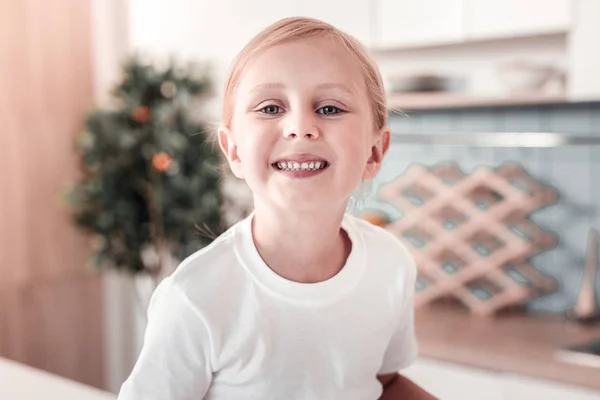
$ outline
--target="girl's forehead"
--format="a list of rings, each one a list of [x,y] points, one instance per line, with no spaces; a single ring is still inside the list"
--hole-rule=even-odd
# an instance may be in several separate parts
[[[345,88],[357,94],[364,85],[364,79],[356,59],[345,49],[334,41],[316,37],[287,42],[267,48],[255,55],[245,67],[238,83],[238,90],[248,93],[258,90],[275,90],[297,85],[306,89],[314,87],[333,89]]]

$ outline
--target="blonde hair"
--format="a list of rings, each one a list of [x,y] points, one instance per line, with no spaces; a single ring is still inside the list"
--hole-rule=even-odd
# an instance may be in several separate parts
[[[357,61],[366,83],[367,93],[371,100],[373,118],[376,128],[380,129],[386,126],[388,112],[383,82],[378,68],[365,46],[352,36],[325,22],[316,19],[303,17],[289,17],[280,20],[267,27],[250,40],[233,61],[225,86],[222,107],[222,126],[231,127],[235,98],[235,92],[243,73],[245,66],[260,52],[272,46],[295,40],[318,36],[330,36],[347,50]]]

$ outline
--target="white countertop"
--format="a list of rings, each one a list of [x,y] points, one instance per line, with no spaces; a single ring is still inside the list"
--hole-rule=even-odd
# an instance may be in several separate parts
[[[39,399],[82,400],[116,400],[116,395],[106,392],[42,371],[0,357],[0,399],[5,400],[35,400]]]
[[[401,372],[442,400],[525,400],[596,400],[600,398],[600,392],[544,380],[462,366],[455,364],[420,358],[415,364]],[[116,400],[117,396],[73,381],[8,360],[0,358],[0,400],[35,400],[39,399],[82,400]]]
[[[422,358],[405,370],[401,372],[428,391],[442,400],[564,400],[600,400],[600,391],[562,383],[515,374],[489,370],[423,358]]]

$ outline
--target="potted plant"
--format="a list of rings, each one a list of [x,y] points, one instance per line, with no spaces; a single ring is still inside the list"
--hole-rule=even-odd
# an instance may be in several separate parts
[[[81,164],[81,177],[67,191],[67,200],[72,212],[74,223],[91,237],[90,265],[101,270],[116,269],[135,276],[151,277],[155,287],[182,259],[210,243],[223,226],[220,207],[222,203],[219,185],[221,178],[219,149],[209,141],[210,135],[206,124],[200,119],[201,109],[210,91],[210,82],[206,68],[198,64],[190,64],[183,67],[172,61],[166,68],[159,68],[134,57],[124,64],[122,78],[113,91],[114,106],[109,109],[96,109],[87,116],[84,129],[77,138],[76,149]]]

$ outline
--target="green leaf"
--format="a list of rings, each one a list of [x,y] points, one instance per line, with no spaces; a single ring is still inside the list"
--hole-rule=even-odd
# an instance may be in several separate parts
[[[71,211],[74,224],[84,232],[104,238],[104,245],[90,254],[90,264],[98,268],[114,268],[136,273],[148,272],[141,258],[141,249],[153,243],[151,232],[163,232],[164,239],[172,240],[172,254],[180,259],[210,243],[212,239],[199,236],[194,226],[206,224],[217,230],[221,226],[219,182],[221,178],[216,167],[219,162],[219,148],[205,142],[209,139],[208,130],[191,107],[201,103],[210,89],[210,78],[201,66],[181,66],[174,63],[165,70],[161,70],[132,56],[123,66],[122,79],[112,91],[117,108],[92,110],[83,116],[85,125],[74,143],[80,162],[81,179],[65,194],[66,203]],[[159,150],[169,154],[178,167],[166,173],[155,170],[151,160]],[[152,119],[143,125],[131,120],[132,110],[141,105],[149,106]],[[159,89],[168,80],[178,87],[173,98],[166,98]],[[150,210],[158,208],[158,220],[153,219]]]

